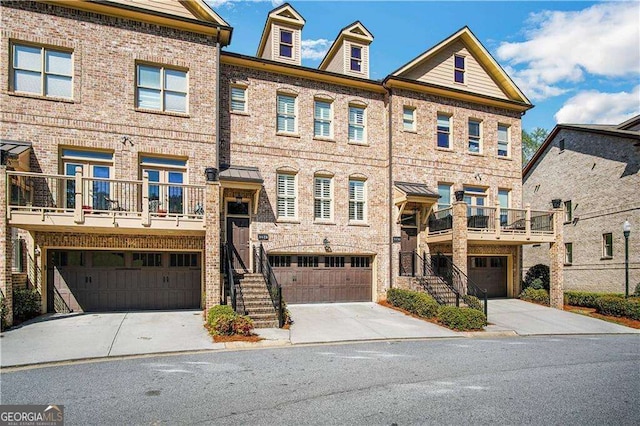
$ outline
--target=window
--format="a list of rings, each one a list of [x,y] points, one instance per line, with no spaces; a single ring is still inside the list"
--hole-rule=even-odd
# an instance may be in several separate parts
[[[564,264],[571,265],[573,260],[573,244],[571,243],[565,243],[565,260]]]
[[[71,52],[54,50],[38,46],[33,46],[14,44],[12,48],[12,88],[13,92],[29,93],[43,96],[61,98],[72,98],[72,83],[73,69]]]
[[[499,157],[509,157],[510,155],[509,127],[504,125],[498,125],[498,149],[497,153]]]
[[[454,55],[454,81],[457,83],[465,83],[465,57],[463,56]]]
[[[443,114],[437,114],[437,147],[449,149],[451,148],[450,141],[450,124],[451,116]]]
[[[414,131],[416,130],[415,125],[415,108],[407,107],[405,106],[403,109],[403,124],[404,130],[410,131]]]
[[[349,116],[348,137],[349,141],[356,142],[365,142],[365,108],[361,107],[353,106],[349,106]]]
[[[332,192],[331,187],[332,179],[328,177],[315,177],[314,182],[314,219],[329,220],[332,218],[332,201],[331,194]]]
[[[179,70],[156,66],[139,64],[137,67],[137,108],[170,112],[187,113],[187,72]]]
[[[339,267],[343,268],[345,264],[345,257],[343,256],[326,256],[325,259],[325,267]]]
[[[564,202],[564,212],[565,220],[564,218],[565,223],[572,222],[573,218],[573,215],[572,204],[571,200],[569,200]]]
[[[278,218],[296,218],[296,176],[292,174],[277,174],[277,212]]]
[[[349,221],[365,221],[365,181],[357,180],[349,180]]]
[[[96,210],[111,210],[115,207],[110,203],[111,195],[111,185],[109,181],[105,180],[111,178],[111,174],[113,163],[113,153],[101,151],[85,151],[74,149],[63,149],[62,154],[63,174],[69,176],[75,176],[76,170],[79,168],[84,178],[87,178],[83,192],[82,206]],[[75,206],[75,182],[72,178],[66,181],[66,200],[65,204],[66,208],[73,209]]]
[[[560,153],[564,152],[565,148],[565,140],[563,139],[562,138],[559,142],[559,151]]]
[[[230,103],[231,111],[238,112],[247,112],[246,94],[247,90],[245,87],[235,87],[231,87]]]
[[[485,208],[484,210],[486,196],[486,190],[480,187],[476,187],[464,186],[464,196],[463,201],[468,204],[468,209],[467,213],[468,217],[475,216],[485,216]]]
[[[606,258],[612,258],[613,256],[613,246],[612,233],[607,233],[603,234],[603,257]]]
[[[185,183],[185,177],[187,164],[185,159],[165,157],[159,157],[141,156],[140,160],[141,164],[141,174],[148,174],[149,184],[149,211],[153,213],[166,214],[167,212],[171,214],[182,214],[195,212],[196,204],[205,200],[187,200],[187,192],[183,186]],[[185,206],[190,206],[186,210]]]
[[[330,102],[317,100],[316,99],[314,109],[314,135],[317,137],[321,137],[330,138],[332,135],[331,122],[332,124],[332,106]]]
[[[125,256],[123,252],[113,252],[97,251],[92,253],[92,267],[125,267]]]
[[[451,206],[451,184],[446,184],[438,183],[438,193],[439,197],[438,202],[438,211],[443,210]]]
[[[296,133],[296,97],[285,95],[277,95],[277,132]]]
[[[269,255],[268,258],[269,258],[269,262],[272,267],[290,267],[291,265],[291,256],[285,255]]]
[[[198,253],[170,253],[170,267],[198,267]]]
[[[507,210],[510,206],[510,191],[506,189],[498,189],[498,199],[500,206],[501,211],[500,212],[500,221],[501,225],[506,225],[508,222],[508,210]]]
[[[280,30],[280,45],[279,52],[281,57],[293,58],[293,33],[290,31]]]
[[[482,153],[481,140],[481,122],[473,120],[469,120],[468,125],[469,140],[468,145],[468,151],[472,153]]]
[[[147,252],[135,253],[134,251],[132,258],[133,263],[132,264],[133,267],[162,267],[161,253],[145,253]]]
[[[319,257],[317,256],[298,256],[298,267],[309,267],[313,268],[313,267],[317,268],[319,264]]]
[[[357,46],[351,46],[350,53],[350,71],[361,72],[362,70],[362,48]]]
[[[353,268],[369,268],[370,266],[370,259],[369,257],[357,256],[353,256],[355,257],[351,257],[350,266]]]

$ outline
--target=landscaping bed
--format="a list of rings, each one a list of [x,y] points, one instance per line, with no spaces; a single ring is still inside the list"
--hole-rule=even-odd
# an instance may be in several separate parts
[[[564,310],[570,312],[584,315],[614,323],[636,329],[640,329],[640,320],[636,320],[624,317],[617,317],[598,313],[596,308],[583,307],[571,305],[564,305]]]
[[[214,341],[218,343],[223,342],[233,342],[237,341],[252,342],[263,340],[261,337],[253,333],[254,325],[252,320],[247,316],[238,315],[229,305],[219,305],[211,308],[207,313],[205,327],[212,336]]]

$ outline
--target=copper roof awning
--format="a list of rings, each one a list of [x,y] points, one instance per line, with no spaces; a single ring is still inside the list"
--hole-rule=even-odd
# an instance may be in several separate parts
[[[413,206],[420,209],[423,220],[424,221],[428,215],[428,212],[440,197],[438,193],[429,188],[426,184],[395,181],[394,184],[394,204],[399,207],[397,218],[397,222],[399,223],[403,213],[407,207]]]
[[[260,173],[258,168],[245,166],[221,165],[219,176],[219,178],[222,188],[240,189],[253,191],[253,206],[254,214],[257,214],[258,202],[259,195],[264,181]]]

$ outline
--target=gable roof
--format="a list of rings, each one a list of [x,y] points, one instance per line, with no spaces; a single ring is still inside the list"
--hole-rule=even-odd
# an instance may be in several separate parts
[[[545,151],[560,131],[564,129],[576,131],[617,137],[640,141],[640,131],[628,130],[623,129],[634,125],[640,123],[640,114],[618,125],[577,124],[557,124],[552,131],[534,154],[530,160],[523,169],[522,174],[523,180],[542,158]]]
[[[428,61],[448,46],[459,41],[463,43],[470,52],[487,73],[495,82],[502,91],[508,96],[509,100],[522,104],[532,106],[531,102],[517,86],[504,70],[480,42],[467,26],[465,26],[450,36],[401,67],[392,73],[387,79],[394,78],[402,79],[407,73],[422,64]]]
[[[340,30],[325,56],[317,68],[322,70],[325,69],[338,51],[344,38],[352,38],[362,42],[367,45],[371,43],[374,38],[371,32],[359,21],[355,21]]]
[[[637,127],[640,125],[640,114],[639,114],[625,121],[617,126],[617,129],[624,130],[628,130],[632,128]]]
[[[305,25],[306,21],[289,3],[285,3],[273,9],[268,13],[268,17],[265,23],[256,55],[258,57],[262,56],[267,41],[270,36],[271,31],[271,26],[274,21],[286,23],[290,25],[297,26],[301,28]]]
[[[227,46],[230,42],[232,29],[226,21],[219,15],[203,0],[54,0],[45,0],[42,2],[83,10],[155,24],[184,30],[213,35],[220,34],[220,43]]]

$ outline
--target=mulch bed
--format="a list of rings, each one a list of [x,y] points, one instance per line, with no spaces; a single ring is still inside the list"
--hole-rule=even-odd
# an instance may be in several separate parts
[[[213,338],[214,342],[218,343],[235,342],[257,342],[265,339],[257,335],[246,336],[240,335],[232,335],[228,336],[224,335],[214,335]]]
[[[604,315],[597,313],[595,308],[580,307],[576,306],[568,305],[564,305],[564,310],[567,311],[584,315],[596,318],[615,323],[632,328],[636,329],[640,329],[640,321],[627,318],[623,317],[617,317]]]

